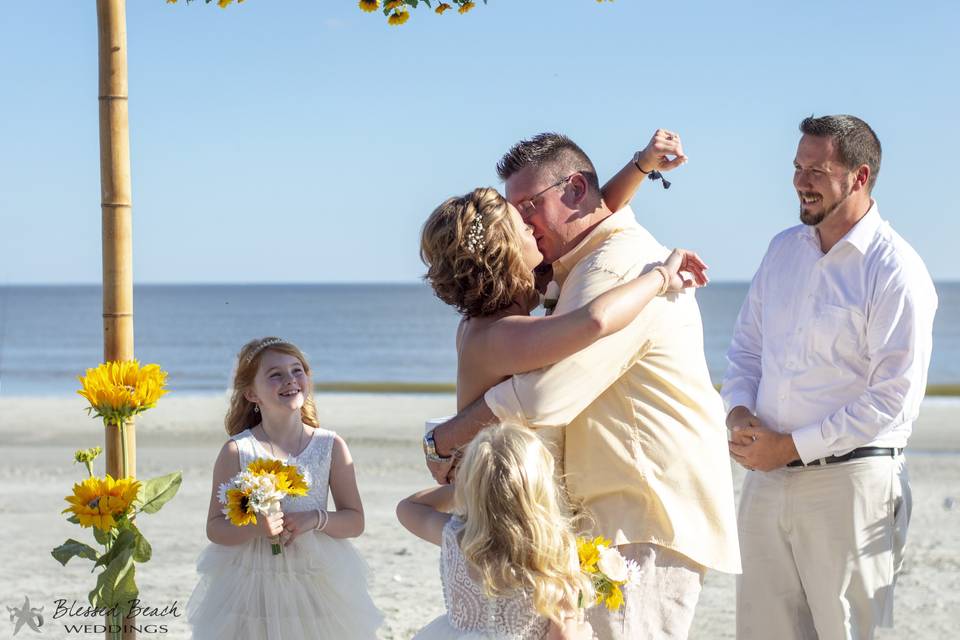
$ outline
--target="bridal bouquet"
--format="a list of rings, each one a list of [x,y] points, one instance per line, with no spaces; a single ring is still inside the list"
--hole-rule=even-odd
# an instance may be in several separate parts
[[[597,605],[603,603],[609,611],[616,611],[624,605],[622,587],[634,585],[638,581],[639,567],[635,561],[627,560],[612,544],[610,540],[599,536],[592,539],[581,537],[577,539],[578,553],[581,570],[593,584]],[[583,596],[581,592],[579,606],[584,607]]]
[[[234,526],[244,526],[257,523],[257,514],[264,515],[280,512],[281,500],[286,496],[306,496],[309,488],[301,472],[296,466],[284,464],[278,460],[262,458],[257,458],[229,481],[220,485],[218,495],[219,502],[224,505],[222,512]],[[273,556],[282,553],[278,535],[270,540]]]

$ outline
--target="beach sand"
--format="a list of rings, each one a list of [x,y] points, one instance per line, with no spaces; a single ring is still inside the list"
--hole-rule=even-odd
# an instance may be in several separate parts
[[[70,537],[93,545],[91,532],[68,523],[60,512],[72,485],[86,475],[82,465],[73,464],[73,450],[102,444],[103,424],[86,416],[82,398],[0,398],[0,434],[4,441],[0,488],[5,576],[0,589],[0,603],[19,608],[26,595],[34,607],[44,606],[44,637],[54,638],[82,637],[64,630],[64,621],[83,622],[83,618],[53,618],[56,598],[83,604],[94,582],[88,561],[74,559],[63,569],[49,551]],[[405,639],[443,610],[438,570],[438,549],[407,534],[394,519],[396,501],[432,483],[423,465],[419,442],[424,419],[452,413],[455,401],[451,395],[398,395],[320,394],[317,399],[322,425],[344,436],[353,454],[366,513],[366,533],[354,542],[371,567],[371,592],[387,619],[380,636],[385,639]],[[137,522],[153,546],[153,560],[137,568],[137,579],[145,605],[161,607],[177,602],[180,616],[138,617],[138,624],[166,625],[167,633],[140,633],[140,637],[189,638],[189,629],[181,613],[196,581],[195,559],[207,542],[204,532],[214,458],[226,438],[222,426],[226,396],[191,396],[172,394],[137,422],[138,476],[143,479],[182,469],[184,483],[178,495],[157,514],[141,516]],[[905,571],[896,588],[895,629],[882,631],[877,638],[923,640],[955,637],[960,619],[960,432],[960,401],[929,398],[914,429],[908,455],[913,494],[913,509]],[[734,577],[708,573],[690,637],[698,639],[734,638]],[[743,472],[735,467],[734,483],[739,493]],[[17,636],[32,637],[27,628]],[[100,459],[96,471],[104,472]]]

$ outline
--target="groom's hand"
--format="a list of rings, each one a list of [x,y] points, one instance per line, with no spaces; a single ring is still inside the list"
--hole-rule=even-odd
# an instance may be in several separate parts
[[[780,468],[795,460],[800,458],[791,435],[779,433],[762,426],[760,427],[734,427],[734,439],[727,444],[732,458],[749,470],[769,471]]]
[[[679,135],[675,132],[663,129],[657,129],[647,146],[640,153],[636,163],[647,173],[654,170],[665,172],[678,167],[687,162],[688,158],[684,153]]]
[[[427,467],[431,474],[439,485],[450,484],[453,478],[454,467],[457,459],[452,457],[449,461],[437,462],[426,460]]]

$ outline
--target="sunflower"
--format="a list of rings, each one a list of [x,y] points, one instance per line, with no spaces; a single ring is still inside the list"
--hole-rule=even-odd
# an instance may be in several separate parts
[[[275,459],[258,458],[247,465],[247,471],[255,475],[273,475],[276,479],[276,489],[287,495],[300,496],[306,496],[309,488],[302,474],[296,466],[287,465],[280,461]]]
[[[597,604],[600,604],[600,600],[603,600],[605,605],[609,611],[614,612],[620,609],[624,604],[624,599],[621,588],[617,585],[613,585],[608,596],[604,599],[602,595],[598,597],[598,601]]]
[[[142,367],[137,360],[103,362],[94,369],[88,369],[85,376],[78,377],[82,388],[77,392],[91,404],[89,411],[104,419],[107,424],[117,425],[135,415],[155,406],[157,401],[168,392],[165,388],[167,374],[157,364],[149,364]]]
[[[592,540],[581,537],[577,538],[578,555],[582,571],[589,573],[596,573],[599,560],[599,553],[598,546],[610,546],[611,541],[600,536],[598,536]]]
[[[379,0],[359,0],[358,7],[365,12],[373,12],[377,10],[379,6]]]
[[[79,523],[83,528],[92,526],[102,531],[109,531],[115,527],[118,519],[124,516],[137,496],[142,483],[131,478],[114,479],[108,474],[103,478],[91,477],[73,486],[73,495],[64,497],[70,505],[61,512],[72,512],[78,519]]]
[[[388,23],[393,26],[403,25],[409,18],[409,11],[395,11],[390,15],[388,19]]]
[[[467,1],[461,5],[458,11],[461,14],[465,14],[475,7],[475,2],[471,1]]]
[[[234,488],[226,491],[227,504],[222,511],[228,518],[230,522],[236,526],[244,526],[250,524],[256,524],[257,520],[255,512],[251,509],[249,501],[249,496],[240,489]]]
[[[442,2],[435,10],[435,12],[442,15],[447,10],[451,9],[451,5],[445,2]]]
[[[384,9],[386,11],[390,11],[398,8],[404,5],[404,2],[401,0],[390,0],[385,4]]]

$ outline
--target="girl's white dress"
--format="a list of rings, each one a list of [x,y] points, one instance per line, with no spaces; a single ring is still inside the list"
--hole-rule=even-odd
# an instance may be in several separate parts
[[[439,617],[417,633],[413,640],[543,640],[549,629],[549,620],[538,615],[528,594],[521,592],[514,596],[491,598],[485,595],[482,586],[473,580],[469,574],[467,562],[460,549],[459,534],[463,527],[463,521],[453,516],[443,528],[441,547],[440,570],[444,597],[447,613]]]
[[[311,531],[300,535],[278,555],[272,555],[270,540],[261,535],[241,545],[228,546],[211,543],[200,555],[196,565],[200,580],[186,605],[186,615],[197,640],[272,640],[327,639],[332,640],[373,639],[383,618],[368,594],[366,579],[367,567],[349,541],[330,537],[321,532]],[[308,496],[284,498],[282,506],[283,513],[326,509],[334,433],[317,428],[303,452],[284,461],[299,467],[309,485]],[[255,458],[274,458],[248,430],[232,437],[239,449],[241,469]]]

